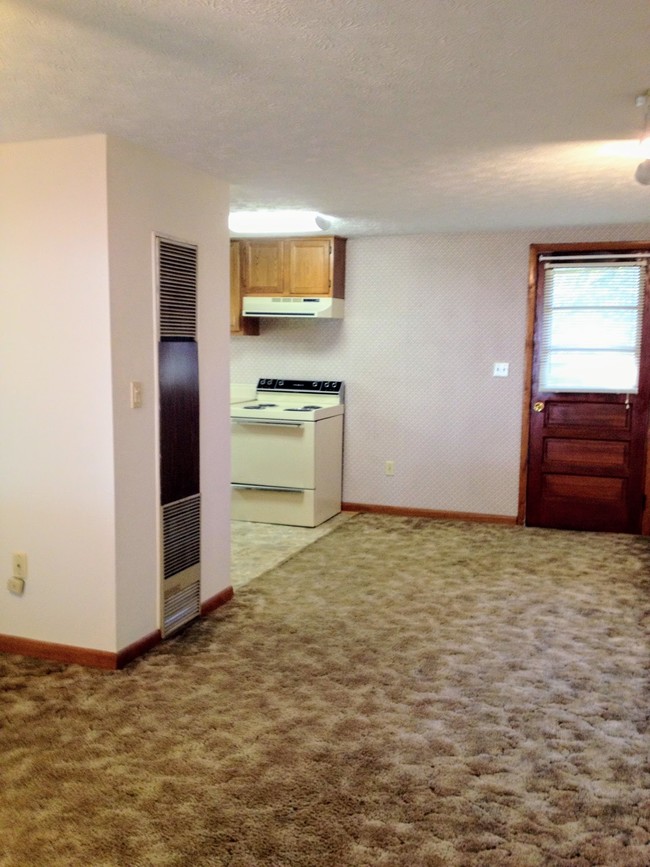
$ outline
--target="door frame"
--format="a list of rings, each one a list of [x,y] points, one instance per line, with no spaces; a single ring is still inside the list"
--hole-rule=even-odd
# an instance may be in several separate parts
[[[646,241],[558,243],[531,244],[529,250],[527,320],[525,344],[524,379],[521,432],[519,489],[518,508],[516,521],[517,525],[525,525],[526,519],[529,438],[530,434],[530,407],[532,396],[533,357],[534,349],[534,336],[538,288],[537,279],[539,254],[546,253],[632,252],[642,249],[650,252],[650,240]],[[650,504],[650,437],[647,429],[645,442],[646,462],[644,492]],[[645,510],[642,519],[641,535],[650,535],[650,508]]]

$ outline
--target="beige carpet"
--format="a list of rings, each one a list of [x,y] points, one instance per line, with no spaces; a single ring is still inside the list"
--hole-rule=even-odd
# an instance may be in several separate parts
[[[473,867],[547,865],[554,867],[648,867],[650,863],[650,781],[648,728],[650,668],[650,551],[647,539],[360,515],[243,588],[231,603],[119,673],[0,656],[0,866],[188,865],[231,867]]]

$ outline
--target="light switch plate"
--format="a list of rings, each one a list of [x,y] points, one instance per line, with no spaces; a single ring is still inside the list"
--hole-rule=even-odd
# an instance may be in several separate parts
[[[142,383],[139,381],[131,381],[130,386],[130,402],[131,408],[142,408]]]

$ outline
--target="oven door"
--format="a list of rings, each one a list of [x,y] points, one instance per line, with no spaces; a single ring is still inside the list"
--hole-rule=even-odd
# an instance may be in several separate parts
[[[259,420],[231,418],[231,479],[234,484],[301,490],[315,488],[315,422],[301,421]]]

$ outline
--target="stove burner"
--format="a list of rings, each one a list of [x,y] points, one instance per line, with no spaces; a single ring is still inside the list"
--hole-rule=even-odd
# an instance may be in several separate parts
[[[271,403],[260,403],[260,404],[244,406],[243,408],[249,410],[256,410],[261,409],[272,408],[277,406],[277,404]]]
[[[285,408],[285,411],[305,412],[320,409],[321,407],[317,405],[306,405],[302,407],[289,407]]]

